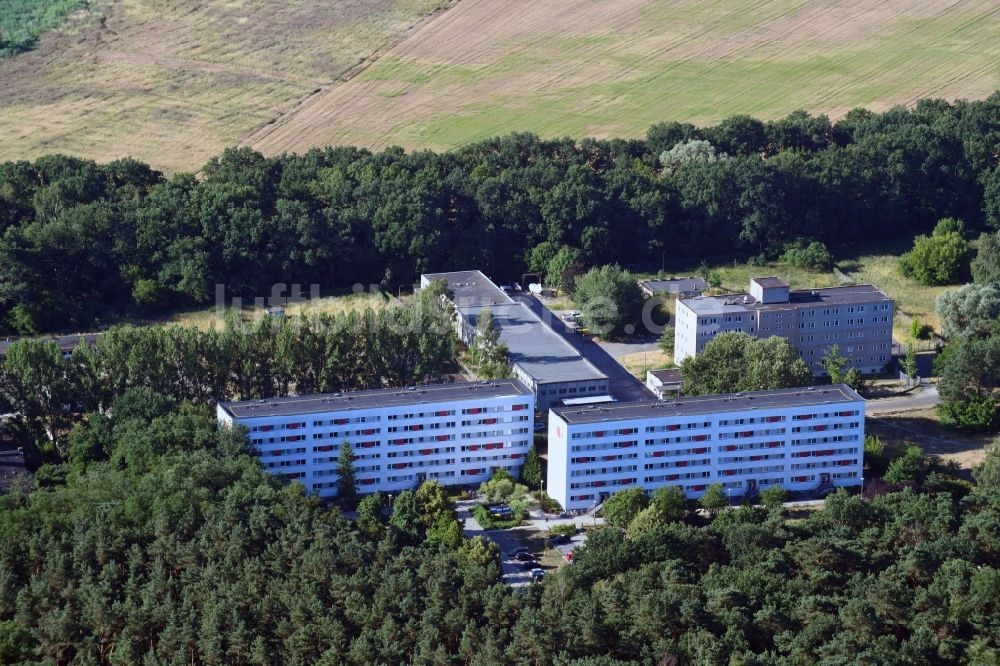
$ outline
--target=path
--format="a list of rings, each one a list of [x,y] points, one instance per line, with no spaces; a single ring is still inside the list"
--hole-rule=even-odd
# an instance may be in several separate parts
[[[870,400],[866,400],[866,415],[872,415],[921,410],[936,406],[940,400],[937,385],[925,385],[925,386],[906,395],[898,397]]]

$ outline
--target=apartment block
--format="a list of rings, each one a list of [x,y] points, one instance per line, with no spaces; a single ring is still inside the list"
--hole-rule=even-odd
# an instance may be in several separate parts
[[[776,277],[752,278],[748,294],[706,296],[678,300],[675,321],[675,359],[678,363],[687,357],[695,355],[722,332],[737,331],[761,338],[779,336],[788,340],[816,375],[827,374],[821,363],[829,348],[836,344],[850,365],[866,373],[879,373],[891,359],[894,304],[891,298],[872,285],[857,285],[809,290],[789,290],[787,282]]]
[[[445,485],[476,485],[488,479],[497,467],[517,475],[533,440],[534,394],[519,381],[509,380],[417,386],[406,388],[286,397],[265,400],[223,403],[217,406],[218,421],[225,427],[239,424],[247,429],[247,438],[260,454],[261,462],[268,471],[302,483],[311,492],[324,497],[337,494],[337,461],[341,445],[346,442],[354,449],[354,467],[359,493],[395,492],[416,487],[425,480],[436,480]]]
[[[865,400],[844,384],[829,386],[692,397],[644,403],[619,403],[582,408],[556,408],[550,412],[548,428],[548,493],[568,510],[588,509],[618,491],[638,487],[650,492],[662,486],[679,486],[689,498],[697,498],[712,484],[720,483],[734,501],[753,496],[759,491],[775,484],[793,492],[862,485]]]
[[[512,299],[478,270],[421,275],[421,286],[426,288],[432,281],[443,280],[451,293],[456,312],[456,333],[465,344],[471,344],[475,336],[478,317],[483,310],[490,309],[501,342],[506,345],[513,375],[535,393],[537,408],[544,411],[561,400],[590,396],[606,395],[609,391],[609,379],[539,317],[526,305]]]

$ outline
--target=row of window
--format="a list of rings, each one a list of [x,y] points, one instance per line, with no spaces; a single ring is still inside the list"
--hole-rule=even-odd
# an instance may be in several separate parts
[[[775,477],[738,480],[724,483],[724,488],[742,492],[744,488],[763,489],[772,485],[785,485],[822,482],[827,480],[838,481],[858,478],[858,471],[846,471],[821,475],[829,478],[823,480],[818,474],[797,474],[790,477],[779,476]],[[645,476],[642,480],[643,485],[651,485],[676,482],[688,493],[706,491],[708,483],[685,484],[682,482],[696,479],[707,479],[711,475],[707,472],[700,473],[653,475]],[[599,493],[577,493],[569,496],[570,502],[597,502],[609,495],[611,491],[604,491]],[[590,483],[571,484],[571,489],[592,488],[600,488],[605,485],[596,482]],[[638,479],[623,479],[618,485],[625,485],[626,480],[637,484]]]

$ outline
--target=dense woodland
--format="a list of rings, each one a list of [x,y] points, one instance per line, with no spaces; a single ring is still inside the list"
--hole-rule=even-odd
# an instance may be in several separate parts
[[[665,260],[708,255],[776,256],[795,238],[819,240],[834,249],[857,242],[906,237],[930,231],[941,217],[961,219],[969,230],[1000,222],[1000,93],[986,100],[953,104],[932,100],[878,114],[856,109],[837,123],[800,113],[769,123],[735,116],[711,128],[666,122],[652,127],[645,140],[543,140],[523,133],[491,139],[444,154],[389,149],[378,153],[346,146],[268,160],[248,149],[230,150],[208,163],[198,175],[180,174],[169,178],[132,159],[103,165],[58,155],[0,166],[0,321],[8,331],[27,332],[91,326],[112,316],[212,301],[217,282],[244,298],[270,295],[272,283],[318,283],[325,291],[373,282],[393,291],[412,284],[420,272],[475,267],[507,280],[532,267],[532,257],[549,257],[562,247],[573,248],[584,265],[660,263]]]

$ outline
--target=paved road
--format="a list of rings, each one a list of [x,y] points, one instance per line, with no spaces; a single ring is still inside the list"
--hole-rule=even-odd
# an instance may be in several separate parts
[[[871,415],[920,410],[934,407],[940,401],[937,386],[933,385],[927,385],[904,396],[898,397],[869,400],[866,403],[866,414]]]
[[[456,512],[459,520],[462,524],[465,535],[469,538],[481,536],[498,544],[504,582],[515,587],[529,584],[531,580],[529,571],[523,568],[520,563],[508,557],[509,553],[523,545],[512,531],[506,530],[485,530],[471,514],[471,509],[477,503],[474,499],[456,502]]]
[[[523,293],[513,295],[514,299],[526,305],[536,314],[553,330],[560,335],[598,369],[609,378],[611,395],[620,401],[627,402],[655,400],[655,396],[647,390],[644,384],[630,373],[595,342],[573,332],[552,311],[545,308],[537,298]]]

